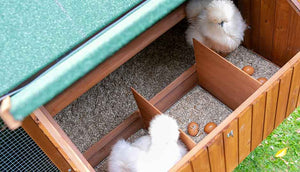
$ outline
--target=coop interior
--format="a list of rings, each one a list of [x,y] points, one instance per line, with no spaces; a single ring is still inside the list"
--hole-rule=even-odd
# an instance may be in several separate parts
[[[138,112],[138,107],[130,88],[134,89],[160,111],[175,118],[184,134],[181,135],[181,139],[190,149],[192,144],[199,143],[207,135],[204,131],[205,124],[212,121],[218,125],[227,117],[255,91],[262,85],[257,79],[263,77],[267,79],[271,78],[288,60],[280,58],[287,54],[280,54],[278,58],[271,59],[277,53],[277,48],[283,43],[272,37],[272,45],[268,45],[268,30],[262,29],[259,34],[266,34],[263,40],[256,37],[255,19],[250,20],[250,16],[247,12],[246,1],[245,4],[239,3],[239,7],[247,23],[251,22],[253,29],[246,32],[244,44],[224,58],[199,44],[201,51],[196,52],[185,43],[184,33],[187,27],[187,21],[183,20],[103,80],[59,113],[54,118],[72,141],[95,169],[97,171],[107,171],[107,157],[110,151],[110,147],[120,138],[124,138],[131,142],[144,135],[148,134],[144,126],[144,121]],[[194,137],[188,135],[187,126],[192,121],[199,123],[199,133]],[[254,67],[254,72],[252,76],[242,71],[243,67],[248,65]],[[230,77],[237,75],[242,79],[237,81]],[[276,47],[269,51],[265,50],[263,47]],[[274,21],[274,17],[271,21],[266,19],[267,23],[259,23],[263,25]],[[292,19],[296,21],[296,15],[292,14]],[[294,55],[290,49],[288,56]],[[201,57],[195,61],[195,55]],[[290,35],[289,39],[297,39]],[[255,43],[263,41],[259,45]]]

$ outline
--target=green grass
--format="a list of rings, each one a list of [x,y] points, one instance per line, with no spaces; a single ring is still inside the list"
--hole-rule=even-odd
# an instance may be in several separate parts
[[[254,171],[296,171],[300,171],[300,108],[295,111],[276,129],[252,152],[249,155],[235,170],[235,172]],[[281,158],[274,157],[276,153],[283,148],[288,148],[286,155]]]

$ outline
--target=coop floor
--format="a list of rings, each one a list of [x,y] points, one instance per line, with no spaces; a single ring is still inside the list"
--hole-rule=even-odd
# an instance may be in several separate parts
[[[146,98],[150,99],[179,76],[195,62],[192,48],[186,45],[184,37],[184,32],[187,26],[186,21],[183,21],[159,38],[154,42],[91,89],[67,107],[54,118],[82,153],[116,127],[136,110],[137,108],[130,90],[130,86],[134,88]],[[232,57],[227,58],[241,68],[249,63],[257,70],[254,77],[269,77],[279,69],[268,62],[263,60],[244,48],[240,47],[236,52],[232,53]],[[224,108],[218,113],[219,109],[215,108],[212,119],[219,119],[218,114],[224,113]],[[104,171],[102,162],[96,169],[98,171]],[[199,98],[199,103],[204,102],[207,100]],[[226,118],[230,113],[226,107],[228,113],[222,119]],[[145,132],[139,132],[134,136],[138,137],[139,134]],[[243,54],[239,58],[238,54]],[[250,60],[246,60],[249,56]],[[180,99],[185,101],[185,98]],[[189,104],[188,100],[186,103]]]

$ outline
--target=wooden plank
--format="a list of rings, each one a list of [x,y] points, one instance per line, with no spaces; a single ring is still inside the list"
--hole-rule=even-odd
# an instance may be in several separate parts
[[[259,47],[260,29],[260,14],[261,10],[260,3],[261,5],[261,0],[251,0],[251,26],[250,24],[251,30],[251,47],[255,52],[259,52]]]
[[[150,102],[158,109],[162,112],[166,111],[170,107],[193,88],[197,85],[198,77],[197,79],[196,67],[197,66],[193,65],[165,88],[151,99]]]
[[[238,7],[243,17],[243,18],[248,26],[252,25],[251,24],[251,0],[238,0]],[[244,34],[244,38],[243,45],[249,49],[251,48],[251,31],[250,29],[246,29],[245,33]]]
[[[276,113],[278,96],[279,86],[279,81],[275,81],[271,87],[267,90],[266,104],[265,113],[264,125],[263,138],[264,139],[273,131],[275,122],[275,117]]]
[[[185,5],[182,5],[165,17],[136,38],[121,49],[112,56],[99,65],[97,67],[82,78],[72,85],[62,93],[55,97],[55,98],[45,105],[46,108],[53,117],[64,108],[88,90],[98,83],[116,69],[130,59],[135,55],[168,30],[180,21],[185,17]]]
[[[300,91],[299,91],[297,103],[296,107],[300,107]]]
[[[97,142],[91,146],[88,150],[85,151],[83,155],[92,166],[95,167],[104,159],[109,155],[111,151],[111,147],[119,140],[122,138],[125,139],[129,138],[131,135],[139,130],[143,127],[143,123],[140,117],[140,113],[136,111],[129,117],[119,125],[113,130],[103,137]]]
[[[180,129],[179,128],[180,136],[181,141],[185,144],[188,149],[189,150],[190,150],[197,145],[196,144],[193,140],[194,139],[192,139],[184,132]]]
[[[208,153],[206,146],[205,148],[201,149],[195,156],[191,158],[191,161],[193,169],[194,172],[210,172],[210,165]]]
[[[298,0],[288,0],[288,1],[297,14],[300,16],[300,1]]]
[[[132,92],[141,115],[145,128],[148,129],[148,128],[153,117],[156,117],[154,116],[159,115],[163,113],[161,112],[155,107],[147,100],[142,96],[135,90],[132,88],[131,87]]]
[[[271,54],[272,56],[273,41],[274,25],[275,17],[275,13],[276,3],[273,2],[275,1],[265,0],[261,0],[260,13],[260,26],[259,45],[259,50],[260,54],[264,56],[266,58],[271,60],[272,59]]]
[[[284,74],[280,78],[280,83],[278,96],[278,100],[276,113],[275,122],[275,128],[284,120],[286,112],[288,100],[289,93],[291,82],[291,80],[293,69],[291,68]]]
[[[281,66],[285,64],[287,61],[286,55],[286,51],[288,47],[288,41],[290,22],[291,13],[290,6],[287,1],[288,0],[279,0],[275,1],[276,5],[275,16],[274,33],[272,55],[272,61],[277,64]]]
[[[225,59],[202,44],[194,39],[194,50],[196,61],[196,68],[198,76],[198,80],[199,85],[203,87],[229,107],[232,109],[235,109],[260,87],[260,83],[256,80],[229,62]]]
[[[238,120],[238,124],[239,130],[238,128],[239,134],[239,163],[240,163],[248,156],[251,151],[251,135],[252,117],[252,106],[249,106],[239,115]]]
[[[74,170],[55,146],[48,138],[38,126],[38,124],[33,120],[31,116],[27,116],[22,123],[22,127],[26,132],[49,158],[57,168],[61,171],[67,171],[70,169],[71,171],[75,171]]]
[[[224,145],[225,155],[226,171],[233,171],[238,164],[239,163],[238,154],[239,148],[238,141],[239,137],[238,126],[238,120],[236,119],[235,118],[223,132]]]
[[[226,170],[225,165],[225,159],[224,150],[223,139],[222,134],[218,134],[213,140],[211,144],[211,145],[208,146],[209,158],[211,167],[211,171],[214,172],[221,172]]]
[[[40,107],[40,108],[34,111],[32,115],[32,116],[37,123],[39,127],[44,133],[63,156],[75,171],[94,171],[94,170],[88,162],[72,142],[47,111],[44,107]]]
[[[177,171],[182,172],[193,172],[193,170],[191,165],[189,162],[185,164]]]
[[[287,61],[297,53],[300,51],[300,36],[299,32],[300,28],[300,17],[296,12],[291,9],[290,8],[291,13],[290,20],[289,18],[290,24],[289,30],[288,47],[286,51],[286,61]]]
[[[292,113],[296,107],[297,103],[298,93],[299,95],[300,81],[300,61],[298,61],[298,62],[294,67],[292,79],[291,84],[289,95],[288,105],[287,106],[286,117]]]
[[[300,60],[300,53],[296,55],[277,72],[264,84],[254,93],[236,109],[224,120],[208,135],[191,150],[178,162],[176,163],[170,171],[173,172],[178,171],[178,170],[181,166],[187,162],[198,153],[198,152],[209,144],[213,138],[220,134],[224,129],[231,121],[235,119],[250,106],[252,106],[253,102],[257,101],[257,100],[260,96],[265,94],[266,90],[271,86],[273,82],[277,81],[284,73],[295,65],[296,62]],[[256,127],[256,124],[252,126]]]
[[[266,97],[266,93],[263,93],[254,101],[253,106],[252,126],[252,130],[251,145],[251,151],[252,151],[259,145],[262,140],[263,136],[263,131],[265,108]]]

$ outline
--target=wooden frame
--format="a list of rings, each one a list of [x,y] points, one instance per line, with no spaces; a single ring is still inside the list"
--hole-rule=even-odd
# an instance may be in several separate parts
[[[264,55],[270,60],[279,65],[285,64],[279,71],[262,86],[255,80],[223,58],[198,42],[194,42],[196,64],[190,68],[148,102],[133,90],[136,99],[140,110],[135,112],[126,120],[96,143],[82,155],[52,117],[73,101],[116,69],[185,17],[184,4],[146,31],[69,88],[44,106],[38,109],[24,121],[23,128],[37,143],[61,171],[71,170],[78,171],[94,171],[94,167],[109,154],[111,146],[121,137],[127,138],[141,128],[146,127],[153,114],[165,111],[197,84],[203,87],[229,107],[234,110],[222,123],[199,143],[195,144],[187,135],[181,132],[181,138],[191,150],[169,171],[230,171],[248,155],[275,127],[279,125],[288,114],[300,104],[300,53],[288,61],[299,49],[298,31],[300,26],[299,17],[295,11],[291,11],[291,7],[286,0],[278,0],[274,5],[262,0],[239,0],[239,6],[247,22],[251,26],[251,30],[247,31],[244,44],[249,48]],[[213,76],[220,80],[218,84],[206,76]],[[226,137],[231,130],[235,133],[233,137]]]

